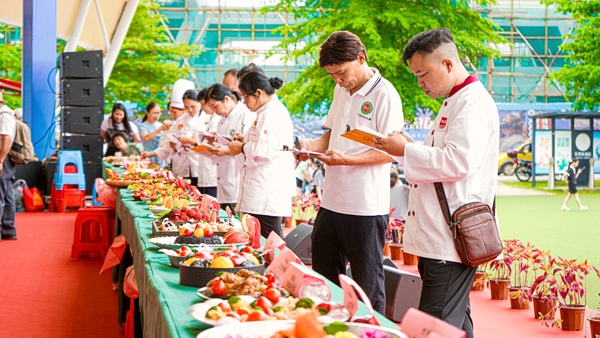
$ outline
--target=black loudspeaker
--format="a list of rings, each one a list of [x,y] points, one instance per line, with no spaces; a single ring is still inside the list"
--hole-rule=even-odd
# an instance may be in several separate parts
[[[15,180],[22,179],[26,181],[28,188],[36,187],[39,178],[42,171],[42,162],[38,161],[32,161],[23,166],[16,166],[15,173]]]
[[[401,322],[404,315],[409,308],[418,308],[419,304],[422,287],[422,280],[418,275],[410,274],[384,264],[385,288],[386,298],[385,313],[385,317],[396,322]]]
[[[61,106],[99,107],[103,107],[104,103],[103,78],[98,78],[96,79],[70,79],[62,80],[60,84],[61,93],[60,102]]]
[[[85,52],[65,52],[60,55],[60,79],[71,78],[103,78],[103,66],[102,51],[87,51]]]
[[[103,107],[62,107],[62,133],[69,133],[86,134],[99,135],[101,124],[103,120]]]
[[[61,136],[61,150],[67,150],[71,149],[76,150],[82,150],[83,162],[88,162],[101,163],[103,155],[103,140],[101,136],[97,135],[80,135],[76,136]]]
[[[102,165],[95,163],[84,163],[84,172],[86,180],[86,195],[91,196],[92,192],[93,184],[95,184],[95,179],[102,176]],[[45,162],[45,176],[44,185],[45,191],[43,192],[45,196],[50,196],[51,190],[51,186],[54,178],[54,174],[56,171],[56,162]]]
[[[296,254],[301,260],[305,264],[312,264],[312,248],[311,235],[314,227],[304,224],[299,224],[296,228],[285,237],[286,246]]]

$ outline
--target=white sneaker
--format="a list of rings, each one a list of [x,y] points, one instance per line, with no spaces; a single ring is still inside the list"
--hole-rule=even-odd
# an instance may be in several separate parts
[[[580,211],[584,211],[589,209],[588,208],[587,206],[580,206]]]
[[[562,205],[561,210],[565,211],[569,211],[570,210],[566,205]]]

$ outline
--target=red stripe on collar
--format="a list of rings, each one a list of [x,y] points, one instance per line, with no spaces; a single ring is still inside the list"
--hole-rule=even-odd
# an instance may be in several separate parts
[[[447,97],[448,98],[449,98],[463,88],[472,83],[477,82],[479,81],[476,75],[474,74],[473,74],[466,78],[464,82],[454,87],[453,88]]]

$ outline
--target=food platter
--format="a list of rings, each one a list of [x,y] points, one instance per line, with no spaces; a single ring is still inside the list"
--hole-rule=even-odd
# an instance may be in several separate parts
[[[203,287],[199,289],[196,292],[199,297],[206,300],[215,299],[226,299],[229,297],[222,296],[218,296],[211,293],[207,291],[207,287]],[[254,301],[254,298],[249,296],[242,296],[245,297],[249,297],[253,299]]]
[[[193,305],[188,311],[194,319],[198,321],[207,325],[214,326],[218,321],[206,318],[207,311],[212,307],[227,301],[227,300],[212,298],[214,299],[209,299],[204,302]],[[241,300],[249,304],[255,301],[254,297],[246,296],[238,296]]]
[[[175,243],[176,236],[166,236],[162,237],[158,237],[150,238],[149,241],[153,244],[162,248],[169,249],[177,249],[184,245],[190,247],[196,248],[205,247],[209,247],[213,249],[225,249],[232,245],[236,246],[238,248],[246,246],[247,242],[243,243],[227,244],[193,244],[179,243]]]
[[[274,335],[276,332],[293,328],[295,324],[295,320],[287,320],[283,321],[275,321],[247,322],[238,324],[215,327],[202,332],[196,338],[222,338],[228,335],[232,337],[239,335],[244,338],[249,337],[255,337],[262,334],[267,336]],[[359,335],[364,331],[368,329],[376,329],[382,332],[388,338],[408,338],[408,336],[402,332],[384,327],[360,323],[345,323],[348,327],[348,331]]]
[[[120,181],[106,180],[105,183],[109,186],[119,188],[126,188],[133,182],[131,181]]]

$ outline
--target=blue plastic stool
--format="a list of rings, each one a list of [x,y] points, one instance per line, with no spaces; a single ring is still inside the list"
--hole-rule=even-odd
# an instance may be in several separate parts
[[[56,171],[54,175],[54,182],[56,190],[62,190],[64,184],[71,184],[78,185],[79,190],[86,190],[86,185],[84,169],[82,158],[82,154],[80,150],[62,150],[58,152]],[[77,173],[64,173],[65,165],[72,164],[76,166],[77,170]]]
[[[96,185],[94,181],[92,192],[92,206],[102,206],[103,204],[101,202],[97,201],[97,198]]]

